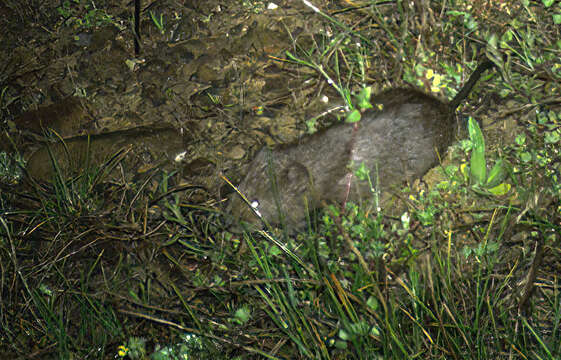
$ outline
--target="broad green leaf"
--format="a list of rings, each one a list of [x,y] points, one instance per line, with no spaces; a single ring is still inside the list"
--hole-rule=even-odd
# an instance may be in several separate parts
[[[488,189],[489,192],[496,196],[501,196],[505,195],[510,191],[511,187],[511,185],[507,183],[502,183],[492,188]]]
[[[486,171],[485,148],[485,144],[484,140],[483,135],[479,126],[475,120],[470,117],[468,124],[469,137],[473,144],[470,162],[471,179],[473,184],[484,184],[486,179]]]
[[[345,122],[350,123],[355,123],[361,120],[361,114],[359,110],[355,109],[354,108],[347,116]]]
[[[506,178],[507,174],[504,164],[502,159],[499,159],[495,165],[493,167],[490,172],[488,176],[485,184],[487,188],[491,188],[496,186],[500,184]]]

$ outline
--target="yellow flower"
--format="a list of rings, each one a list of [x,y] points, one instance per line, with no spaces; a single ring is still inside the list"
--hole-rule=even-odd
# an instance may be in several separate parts
[[[434,75],[434,71],[432,69],[428,69],[426,73],[426,77],[427,79],[431,79]]]
[[[126,346],[122,345],[121,344],[118,348],[118,355],[121,357],[125,357],[127,354],[129,350]]]

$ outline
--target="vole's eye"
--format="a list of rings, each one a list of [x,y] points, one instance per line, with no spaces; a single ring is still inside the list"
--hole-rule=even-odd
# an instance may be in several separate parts
[[[259,205],[260,205],[258,200],[252,200],[250,203],[251,206],[254,212],[257,216],[261,218],[262,216],[262,215],[259,210]]]
[[[259,206],[260,205],[258,200],[255,199],[255,200],[250,201],[250,203],[251,207],[255,210],[257,210]]]

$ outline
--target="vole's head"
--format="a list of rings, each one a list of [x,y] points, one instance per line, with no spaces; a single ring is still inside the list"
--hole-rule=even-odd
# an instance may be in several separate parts
[[[238,220],[261,227],[264,222],[273,225],[284,225],[290,228],[297,227],[305,222],[307,210],[314,207],[315,202],[311,189],[311,181],[309,173],[305,166],[297,162],[282,156],[278,156],[274,160],[270,159],[269,150],[262,150],[251,163],[248,173],[237,189],[246,199],[245,201],[239,194],[233,193],[227,210]]]

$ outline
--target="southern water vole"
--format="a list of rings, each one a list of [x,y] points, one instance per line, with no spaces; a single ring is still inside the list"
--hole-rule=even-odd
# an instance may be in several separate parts
[[[467,95],[482,73],[493,65],[490,61],[479,66],[456,97],[448,104],[419,91],[410,89],[391,89],[373,97],[373,103],[384,105],[382,110],[368,110],[362,116],[362,120],[356,124],[338,124],[291,144],[260,150],[249,166],[249,171],[238,187],[248,200],[257,204],[257,210],[266,221],[273,224],[283,223],[294,230],[305,223],[306,211],[321,206],[324,202],[340,204],[347,200],[355,201],[372,197],[372,192],[367,182],[357,180],[352,172],[363,162],[371,172],[372,179],[378,178],[379,190],[384,191],[397,184],[422,176],[439,162],[437,154],[443,154],[455,138],[457,128],[454,111],[459,104]],[[230,212],[239,219],[247,222],[256,223],[260,220],[242,199],[235,194],[229,205]]]

